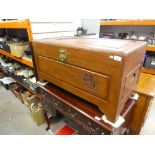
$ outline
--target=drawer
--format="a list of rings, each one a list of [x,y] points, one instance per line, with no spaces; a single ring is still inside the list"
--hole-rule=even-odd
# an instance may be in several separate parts
[[[110,83],[110,76],[94,72],[81,68],[74,66],[66,64],[50,59],[40,56],[38,57],[39,67],[39,72],[51,77],[53,78],[49,81],[69,91],[73,91],[72,90],[68,90],[68,87],[65,86],[65,87],[58,82],[56,82],[56,80],[61,81],[70,85],[77,88],[79,91],[83,92],[83,91],[88,93],[92,95],[93,96],[100,98],[106,101],[107,101],[108,97],[108,90]]]
[[[81,118],[81,122],[88,128],[90,128],[88,129],[95,133],[101,135],[105,135],[110,134],[110,132],[102,127],[98,125],[98,124],[93,121],[89,119],[84,116],[81,116],[82,120]]]
[[[77,111],[67,105],[66,105],[64,109],[64,111],[69,117],[77,120],[84,125],[83,126],[83,127],[90,131],[94,133],[103,135],[106,134],[106,135],[111,133],[107,130],[101,127],[96,123],[91,120]]]
[[[43,98],[50,101],[50,99],[51,101],[53,97],[51,97],[53,96],[47,93],[47,92],[42,89],[39,89],[39,91],[42,97]]]
[[[41,97],[42,95],[43,100],[47,101],[45,102],[52,106],[56,108],[56,109],[60,109],[63,108],[63,103],[56,98],[51,95],[43,90],[44,89],[40,89]],[[50,106],[47,107],[50,108]]]
[[[81,135],[95,135],[93,134],[97,135],[94,133],[93,133],[87,129],[83,127],[84,126],[76,122],[71,120],[69,117],[65,117],[64,122],[75,130],[76,132],[77,133]]]
[[[93,131],[100,135],[110,135],[111,133],[111,132],[107,130],[102,127],[101,127],[98,125],[96,125],[98,124],[92,121],[88,121],[88,127]]]
[[[52,102],[51,102],[53,106],[59,110],[63,111],[62,110],[64,109],[64,103],[53,97]]]
[[[77,118],[79,114],[77,111],[67,105],[65,105],[64,110],[64,112],[72,118]]]
[[[51,110],[50,109],[52,108],[48,102],[44,100],[43,99],[42,104],[43,109],[50,113]]]

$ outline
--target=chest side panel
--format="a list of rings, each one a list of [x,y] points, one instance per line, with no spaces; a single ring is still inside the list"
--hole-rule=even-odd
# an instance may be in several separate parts
[[[142,46],[134,51],[130,54],[125,57],[124,58],[124,62],[122,74],[122,81],[121,85],[122,85],[120,92],[119,104],[118,109],[117,107],[118,113],[122,110],[124,104],[128,99],[130,96],[135,90],[137,86],[141,69],[141,68],[143,64],[144,56],[146,51],[146,47],[144,46]]]

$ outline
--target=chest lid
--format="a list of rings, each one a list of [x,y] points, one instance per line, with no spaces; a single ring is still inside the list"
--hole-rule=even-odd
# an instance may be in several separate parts
[[[96,39],[92,38],[76,37],[61,37],[59,38],[51,38],[39,40],[34,41],[34,44],[37,43],[43,44],[54,45],[61,47],[68,47],[72,48],[89,50],[101,52],[106,52],[110,53],[117,52],[118,55],[124,55],[128,54],[132,52],[138,48],[143,47],[141,46],[146,46],[146,42],[142,41],[129,40],[111,39],[102,39],[104,38]]]

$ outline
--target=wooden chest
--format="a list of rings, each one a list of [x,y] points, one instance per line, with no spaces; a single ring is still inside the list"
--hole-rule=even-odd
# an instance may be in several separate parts
[[[118,40],[104,39],[94,39],[78,38],[69,38],[47,39],[35,41],[33,43],[33,47],[38,76],[40,81],[46,80],[86,100],[98,106],[98,107],[107,117],[109,121],[115,122],[129,97],[136,86],[139,76],[141,66],[143,62],[145,52],[146,44],[145,42],[137,41]]]

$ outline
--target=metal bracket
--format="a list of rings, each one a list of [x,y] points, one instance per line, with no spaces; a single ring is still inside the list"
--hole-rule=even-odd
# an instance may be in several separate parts
[[[106,123],[111,125],[112,127],[117,128],[121,126],[125,121],[125,119],[121,116],[120,115],[115,123],[113,123],[108,120],[107,121],[106,115],[103,115],[102,118],[102,120]]]
[[[137,93],[134,93],[129,97],[134,100],[138,100],[139,96]]]

